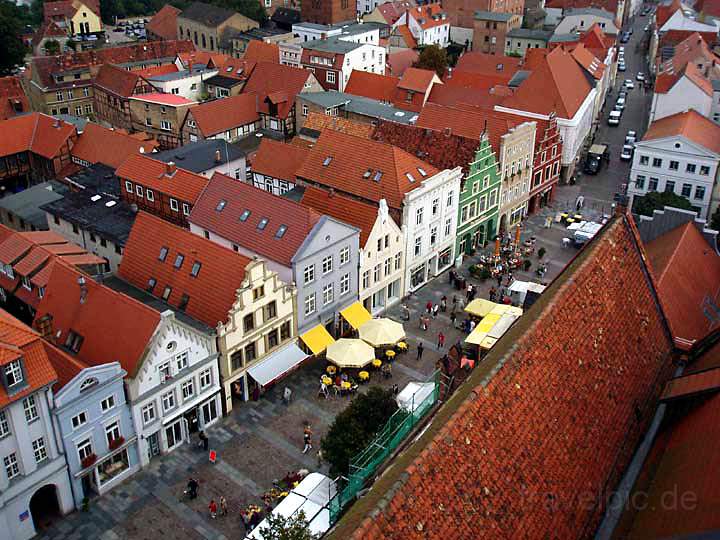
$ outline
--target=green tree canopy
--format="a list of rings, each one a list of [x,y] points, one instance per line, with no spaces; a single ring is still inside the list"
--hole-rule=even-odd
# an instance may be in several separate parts
[[[50,56],[59,54],[61,49],[60,43],[55,39],[50,39],[45,41],[44,45],[45,53]]]
[[[367,393],[358,395],[345,410],[336,417],[327,434],[321,441],[323,455],[330,465],[330,471],[332,475],[347,474],[351,459],[366,447],[375,435],[398,408],[394,395],[390,390],[384,390],[379,387],[371,387]]]
[[[660,192],[652,191],[641,197],[635,197],[633,203],[633,211],[639,215],[652,216],[655,209],[661,210],[666,206],[687,210],[693,210],[692,204],[687,199],[672,192]]]
[[[22,8],[7,0],[0,0],[0,75],[7,75],[12,73],[18,65],[22,65],[27,51],[23,43],[21,38],[25,25],[29,18],[29,13],[27,8]]]
[[[443,76],[448,66],[448,58],[446,50],[441,48],[436,45],[431,45],[422,49],[418,59],[414,64],[414,67],[422,69],[432,70],[436,72],[440,78]]]
[[[311,533],[304,512],[301,510],[297,515],[286,518],[280,515],[269,514],[265,517],[269,526],[260,528],[260,532],[265,540],[315,540],[316,536]]]

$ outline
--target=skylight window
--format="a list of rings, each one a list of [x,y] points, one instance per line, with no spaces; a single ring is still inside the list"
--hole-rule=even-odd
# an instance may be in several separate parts
[[[409,181],[413,183],[415,182],[415,178],[413,177],[411,173],[407,172],[409,173],[405,173],[405,175]]]
[[[422,168],[418,167],[417,169],[420,174],[424,177],[427,176],[427,172]]]
[[[266,227],[268,223],[269,219],[267,218],[262,218],[259,222],[257,226],[257,229],[260,230],[264,230]]]
[[[277,237],[278,239],[283,237],[287,229],[287,226],[285,225],[281,225],[278,229],[275,235],[276,239]]]
[[[184,261],[184,255],[180,254],[179,253],[176,257],[174,264],[174,267],[178,269],[181,268],[182,265]]]
[[[381,179],[383,174],[382,171],[378,171],[380,170],[376,171],[374,176],[373,179],[375,182],[379,182]]]
[[[227,203],[227,201],[223,199],[219,201],[216,207],[216,211],[220,212],[221,211],[224,209]]]
[[[323,162],[323,166],[328,166],[331,162],[333,158],[331,157],[333,156],[327,156]]]
[[[151,294],[156,284],[156,279],[152,277],[150,278],[149,278],[146,289],[148,293],[149,291]]]
[[[102,196],[97,194],[91,197],[91,201],[94,202],[96,202],[102,198]]]
[[[367,169],[367,171],[363,174],[363,178],[370,178],[370,177],[372,174],[372,169]]]
[[[196,277],[198,275],[202,265],[199,261],[195,261],[192,267],[191,272],[191,276]]]
[[[168,248],[163,246],[160,251],[159,258],[160,261],[164,262],[166,259],[168,252]]]
[[[240,215],[239,220],[239,221],[244,222],[248,219],[251,213],[251,211],[246,209],[246,210],[242,211],[244,212]]]
[[[226,72],[230,73],[231,72],[233,71],[233,67],[231,66],[230,66],[226,68]]]

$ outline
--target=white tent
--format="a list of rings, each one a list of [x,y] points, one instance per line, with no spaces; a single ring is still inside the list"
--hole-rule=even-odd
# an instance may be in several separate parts
[[[334,481],[322,474],[314,472],[307,475],[273,510],[273,515],[281,515],[286,518],[294,515],[303,510],[311,533],[320,536],[330,529],[329,501],[336,495],[336,487]],[[250,534],[246,536],[246,540],[266,540],[260,531],[268,526],[267,520],[263,520]]]
[[[424,402],[427,397],[431,395],[434,390],[435,384],[432,382],[421,383],[409,382],[397,396],[396,400],[400,408],[413,412]]]

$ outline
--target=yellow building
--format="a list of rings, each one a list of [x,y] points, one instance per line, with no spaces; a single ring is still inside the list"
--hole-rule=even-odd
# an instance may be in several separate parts
[[[65,29],[70,37],[74,37],[84,35],[97,34],[103,32],[102,22],[100,16],[100,9],[98,0],[59,0],[59,1],[44,2],[44,20],[48,23],[51,21],[56,23],[60,27]]]

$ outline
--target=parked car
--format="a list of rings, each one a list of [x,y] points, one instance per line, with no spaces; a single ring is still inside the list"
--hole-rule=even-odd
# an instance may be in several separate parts
[[[618,96],[616,97],[626,99],[627,97],[627,92],[623,90],[621,90],[618,94]]]
[[[624,87],[629,90],[634,89],[634,82],[630,79],[626,79],[624,82]]]
[[[625,144],[633,144],[637,141],[637,136],[636,131],[632,130],[629,130],[626,135],[625,140]]]
[[[623,98],[618,98],[615,105],[615,109],[620,111],[624,110],[625,106],[625,99]]]
[[[626,64],[623,62],[619,62],[618,65],[618,71],[622,72],[626,71]]]
[[[608,120],[607,121],[608,125],[613,126],[618,126],[621,118],[622,112],[617,110],[612,110],[609,114]]]
[[[625,47],[624,46],[620,46],[619,49],[619,54],[620,54],[624,55],[625,49]]]
[[[636,75],[636,80],[640,82],[644,82],[645,80],[645,76],[643,72],[638,72]]]
[[[620,156],[620,160],[625,161],[629,161],[632,159],[634,148],[633,146],[629,144],[624,144]]]

